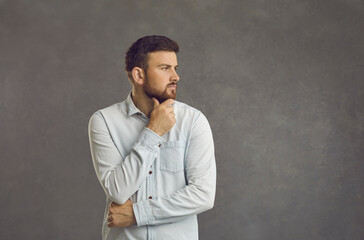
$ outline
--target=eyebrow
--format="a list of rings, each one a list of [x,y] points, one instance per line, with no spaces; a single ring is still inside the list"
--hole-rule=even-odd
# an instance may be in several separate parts
[[[156,67],[159,67],[163,66],[172,67],[172,65],[166,64],[161,64]],[[174,67],[176,68],[179,66],[177,65]]]

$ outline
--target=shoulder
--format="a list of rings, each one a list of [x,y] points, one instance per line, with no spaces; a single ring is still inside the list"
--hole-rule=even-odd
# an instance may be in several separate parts
[[[176,109],[178,109],[179,112],[182,112],[186,114],[187,113],[195,115],[197,115],[201,114],[201,111],[185,103],[177,101],[175,101],[174,105]]]
[[[112,104],[112,105],[102,108],[98,110],[94,113],[94,115],[96,114],[101,115],[110,115],[118,114],[126,112],[126,106],[125,101],[123,101],[121,102]]]
[[[185,103],[179,102],[180,101],[175,101],[175,107],[177,110],[177,115],[181,118],[185,120],[189,119],[193,122],[191,123],[194,124],[197,122],[204,121],[202,122],[207,122],[207,119],[205,115],[199,110]]]
[[[119,117],[123,115],[126,115],[126,108],[125,101],[123,101],[121,102],[112,104],[112,105],[102,108],[93,113],[91,117],[90,118],[90,122],[95,121],[96,118],[99,122],[101,120],[105,121],[108,119],[118,118]]]
[[[122,112],[126,110],[126,106],[125,101],[123,101],[121,102],[112,104],[112,105],[106,107],[99,110],[98,111],[105,113]]]
[[[212,138],[212,133],[210,125],[208,120],[204,114],[199,110],[184,103],[175,101],[175,106],[177,110],[177,122],[178,124],[178,119],[180,119],[180,123],[179,121],[180,126],[185,126],[189,129],[191,139],[199,139],[199,142],[202,138],[204,142],[205,141],[210,141]]]

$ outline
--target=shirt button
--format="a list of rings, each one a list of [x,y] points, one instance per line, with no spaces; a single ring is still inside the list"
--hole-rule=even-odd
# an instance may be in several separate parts
[[[152,174],[152,171],[149,171],[149,174]]]
[[[159,144],[158,147],[161,147],[161,144]]]
[[[142,115],[139,111],[137,114],[138,116]]]
[[[152,199],[152,196],[149,196],[148,199]]]

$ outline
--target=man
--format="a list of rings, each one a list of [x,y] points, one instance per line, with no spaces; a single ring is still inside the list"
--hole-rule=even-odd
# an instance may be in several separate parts
[[[125,55],[125,69],[133,89],[126,100],[98,111],[91,118],[89,124],[90,147],[94,166],[97,176],[106,194],[106,206],[103,223],[103,239],[184,239],[189,240],[198,239],[197,214],[212,208],[214,203],[216,179],[216,171],[213,140],[211,131],[207,120],[201,112],[183,103],[175,101],[179,79],[177,72],[177,55],[179,48],[176,42],[164,36],[146,36],[134,42]]]

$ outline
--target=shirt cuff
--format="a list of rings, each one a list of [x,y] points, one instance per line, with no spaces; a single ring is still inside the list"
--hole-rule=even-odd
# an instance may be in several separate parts
[[[139,139],[138,138],[138,143],[142,145],[150,150],[154,152],[157,152],[159,147],[166,141],[160,136],[151,130],[149,128],[145,127],[142,132]]]
[[[137,224],[138,227],[146,225],[151,224],[154,218],[152,214],[152,212],[148,205],[143,201],[144,202],[135,203],[132,205],[134,214]]]

